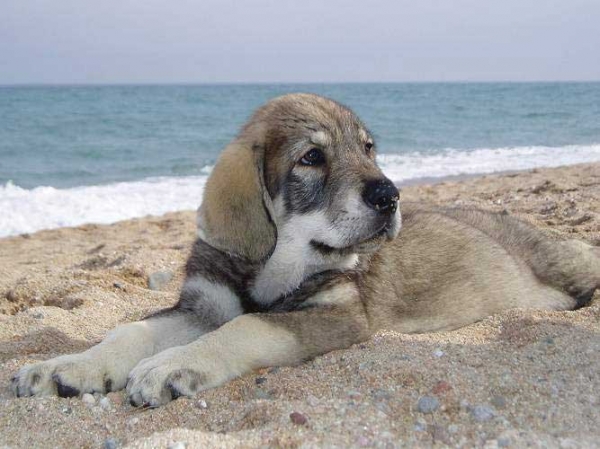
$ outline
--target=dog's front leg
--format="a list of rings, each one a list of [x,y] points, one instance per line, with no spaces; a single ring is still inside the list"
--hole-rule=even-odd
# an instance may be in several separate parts
[[[119,390],[125,387],[128,373],[139,361],[172,346],[186,344],[196,339],[203,333],[203,329],[186,315],[177,310],[167,310],[156,316],[137,322],[122,325],[112,330],[102,342],[81,353],[65,355],[21,368],[12,380],[12,388],[17,396],[25,396],[57,394],[64,397],[70,397],[89,392],[107,392]]]
[[[64,397],[70,397],[85,393],[116,391],[125,388],[129,372],[141,361],[171,347],[185,345],[195,340],[202,335],[217,328],[225,322],[242,313],[242,309],[238,298],[225,287],[197,276],[188,279],[184,285],[179,302],[176,307],[164,310],[141,321],[122,325],[111,331],[101,343],[79,354],[69,354],[21,368],[12,380],[12,388],[17,396],[25,396],[57,394]]]
[[[240,316],[189,345],[169,349],[153,357],[143,360],[131,373],[127,388],[132,405],[155,407],[164,404],[181,395],[190,396],[202,390],[220,385],[251,370],[263,367],[295,364],[335,349],[345,348],[368,337],[369,329],[366,314],[352,283],[333,287],[306,300],[307,308],[293,312],[250,314]]]

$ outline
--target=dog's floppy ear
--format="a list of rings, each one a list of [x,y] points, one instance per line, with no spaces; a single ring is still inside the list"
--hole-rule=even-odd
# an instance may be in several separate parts
[[[273,208],[271,199],[265,186],[264,173],[264,143],[241,136],[223,150],[205,186],[202,204],[198,212],[198,231],[201,238],[211,245],[227,253],[244,257],[253,261],[261,261],[269,256],[276,243],[276,227],[272,220]]]

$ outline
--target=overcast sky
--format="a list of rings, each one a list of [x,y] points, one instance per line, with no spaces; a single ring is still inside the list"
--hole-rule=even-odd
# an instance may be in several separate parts
[[[600,0],[298,0],[0,0],[0,84],[27,83],[153,83],[398,81],[583,80],[600,80]]]

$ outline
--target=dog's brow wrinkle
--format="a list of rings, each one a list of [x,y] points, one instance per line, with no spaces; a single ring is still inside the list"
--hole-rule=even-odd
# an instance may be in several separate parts
[[[329,136],[323,131],[317,131],[311,135],[310,138],[311,142],[318,145],[326,145],[330,140]]]

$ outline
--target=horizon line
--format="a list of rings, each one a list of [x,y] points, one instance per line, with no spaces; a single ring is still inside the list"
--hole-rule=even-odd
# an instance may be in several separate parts
[[[138,82],[130,81],[108,82],[28,82],[4,83],[0,82],[0,88],[13,87],[134,87],[185,86],[262,86],[272,85],[275,86],[298,85],[345,85],[353,84],[358,85],[365,84],[585,84],[600,83],[600,79],[591,80],[438,80],[414,80],[392,81],[222,81],[224,82],[216,81],[212,82],[200,81],[147,82],[143,81]]]

